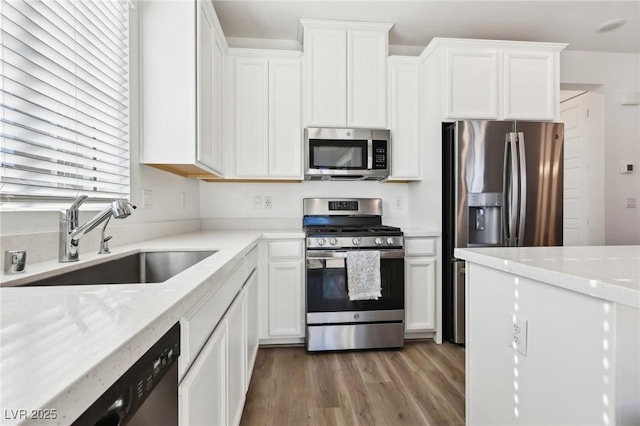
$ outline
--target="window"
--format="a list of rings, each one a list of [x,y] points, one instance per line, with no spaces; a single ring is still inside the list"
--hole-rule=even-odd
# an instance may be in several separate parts
[[[82,194],[101,201],[129,196],[129,2],[125,0],[1,0],[2,23],[0,59],[1,73],[0,99],[2,108],[0,126],[1,145],[0,186],[1,208],[14,210],[18,206],[41,206],[46,202],[67,202]]]

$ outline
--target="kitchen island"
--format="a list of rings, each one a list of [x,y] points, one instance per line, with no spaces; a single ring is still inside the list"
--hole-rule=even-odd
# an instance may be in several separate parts
[[[79,262],[61,264],[54,260],[28,265],[26,273],[14,276],[3,275],[0,291],[0,424],[28,424],[69,425],[168,330],[178,321],[182,322],[205,300],[210,300],[219,318],[225,312],[235,295],[227,291],[230,276],[235,276],[239,266],[245,270],[243,261],[255,248],[260,239],[303,238],[302,231],[221,230],[196,232],[133,244],[115,249],[106,257],[91,253],[82,253]],[[18,287],[23,283],[98,263],[104,260],[142,251],[163,251],[168,250],[212,250],[217,252],[165,282],[146,284],[81,285],[40,287]],[[181,362],[187,353],[184,346],[181,356]],[[28,419],[33,412],[40,418]],[[183,367],[180,376],[186,373]]]
[[[454,256],[466,260],[466,340],[466,424],[602,424],[640,424],[640,246],[620,246],[615,247],[548,247],[456,249]]]

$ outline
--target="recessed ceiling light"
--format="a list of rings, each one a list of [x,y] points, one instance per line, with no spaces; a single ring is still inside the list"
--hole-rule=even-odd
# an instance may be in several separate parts
[[[608,21],[607,21],[599,25],[596,29],[596,31],[602,33],[612,31],[622,26],[626,21],[622,19],[616,19]]]

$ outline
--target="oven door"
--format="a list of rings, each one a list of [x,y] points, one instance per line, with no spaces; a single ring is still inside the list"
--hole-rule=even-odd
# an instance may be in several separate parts
[[[308,250],[306,257],[306,292],[307,324],[321,324],[355,322],[400,321],[404,320],[404,306],[405,302],[404,281],[404,250],[380,250],[381,292],[382,296],[376,300],[350,301],[347,284],[346,251],[320,250]]]

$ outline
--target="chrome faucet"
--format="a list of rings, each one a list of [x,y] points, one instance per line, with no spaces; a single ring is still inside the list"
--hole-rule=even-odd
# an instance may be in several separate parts
[[[131,213],[129,206],[136,208],[128,201],[124,199],[118,199],[105,208],[91,219],[81,226],[78,226],[78,217],[80,205],[89,197],[82,195],[67,209],[60,210],[59,233],[59,262],[69,262],[78,261],[78,246],[80,238],[106,220],[108,221],[112,216],[118,219],[127,218]]]

